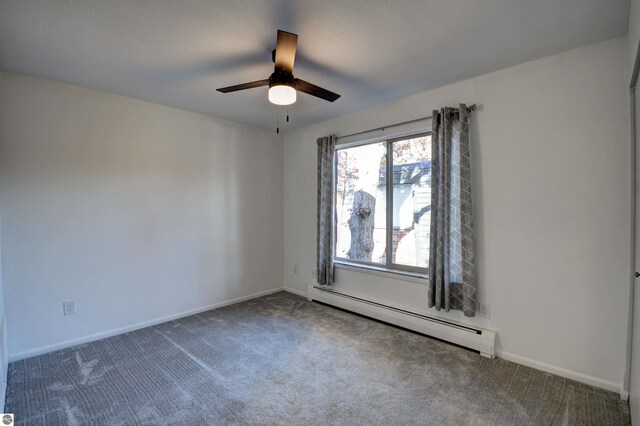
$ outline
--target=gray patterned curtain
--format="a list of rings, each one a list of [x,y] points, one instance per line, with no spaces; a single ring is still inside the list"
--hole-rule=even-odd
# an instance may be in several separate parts
[[[474,249],[470,161],[469,148],[469,118],[466,104],[460,104],[459,109],[443,107],[440,111],[434,110],[432,118],[432,177],[430,248],[428,278],[428,306],[447,310],[462,310],[465,316],[475,316],[476,304],[476,274],[474,260]]]
[[[317,175],[317,282],[321,285],[331,285],[333,282],[333,249],[334,245],[333,230],[334,217],[333,208],[334,189],[333,176],[333,170],[336,139],[335,134],[317,139],[317,153],[318,158]]]

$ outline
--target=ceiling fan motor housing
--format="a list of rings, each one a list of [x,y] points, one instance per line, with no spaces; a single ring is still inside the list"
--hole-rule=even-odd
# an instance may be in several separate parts
[[[280,70],[276,70],[271,75],[269,79],[269,86],[270,88],[274,86],[284,85],[292,87],[295,87],[294,79],[293,74]]]

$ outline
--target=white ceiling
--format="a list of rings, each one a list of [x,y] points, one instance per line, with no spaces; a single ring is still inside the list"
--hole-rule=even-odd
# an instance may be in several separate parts
[[[300,34],[294,75],[343,95],[333,104],[301,93],[290,111],[293,120],[286,128],[295,128],[562,51],[626,34],[629,0],[204,0],[0,0],[0,69],[67,82],[264,127],[275,127],[276,107],[268,104],[266,87],[230,94],[217,93],[214,88],[266,78],[272,73],[271,51],[274,47],[277,28]]]

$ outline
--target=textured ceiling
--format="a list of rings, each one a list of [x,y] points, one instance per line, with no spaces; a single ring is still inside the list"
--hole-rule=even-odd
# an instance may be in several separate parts
[[[265,87],[232,94],[217,93],[215,88],[269,77],[272,70],[271,51],[274,47],[277,28],[300,34],[294,75],[343,95],[334,104],[299,93],[298,102],[289,109],[293,121],[285,128],[295,128],[562,51],[626,34],[629,0],[323,0],[109,0],[0,0],[0,69],[62,81],[264,127],[274,127],[276,108],[268,103]]]

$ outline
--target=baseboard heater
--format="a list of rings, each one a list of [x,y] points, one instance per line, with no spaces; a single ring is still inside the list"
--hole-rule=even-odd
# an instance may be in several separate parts
[[[307,294],[310,299],[360,314],[372,318],[408,329],[449,342],[477,351],[482,355],[491,358],[495,358],[495,331],[472,327],[454,322],[435,318],[383,304],[315,285],[309,285]]]

